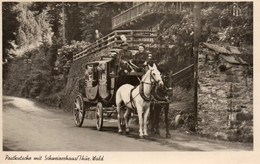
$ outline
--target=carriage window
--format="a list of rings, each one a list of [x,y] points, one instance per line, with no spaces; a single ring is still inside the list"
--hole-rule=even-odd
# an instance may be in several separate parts
[[[96,66],[94,67],[93,68],[93,72],[92,70],[93,74],[93,81],[97,81],[97,77],[98,79],[97,75],[98,77],[97,66]]]
[[[93,79],[93,66],[89,65],[87,69],[88,75],[88,80],[92,81]]]
[[[100,71],[99,75],[99,79],[102,80],[106,80],[107,78],[107,64],[105,63],[103,63],[98,66],[99,68],[99,73]]]

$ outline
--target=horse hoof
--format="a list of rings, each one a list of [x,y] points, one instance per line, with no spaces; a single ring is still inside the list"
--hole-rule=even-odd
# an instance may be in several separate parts
[[[166,134],[166,138],[171,138],[171,135],[170,134]]]
[[[130,130],[128,129],[127,128],[125,132],[127,136],[128,135],[130,134]]]
[[[118,134],[121,135],[124,133],[122,131],[118,131]]]
[[[144,136],[142,135],[138,136],[142,139],[144,139]]]

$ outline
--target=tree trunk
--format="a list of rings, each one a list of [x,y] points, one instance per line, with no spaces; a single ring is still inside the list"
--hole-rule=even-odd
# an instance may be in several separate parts
[[[197,126],[197,118],[198,110],[197,112],[198,96],[197,90],[198,82],[198,50],[199,44],[201,37],[201,9],[202,3],[200,2],[198,2],[194,4],[194,23],[194,45],[193,49],[194,57],[194,123],[192,128],[191,129],[195,131]]]

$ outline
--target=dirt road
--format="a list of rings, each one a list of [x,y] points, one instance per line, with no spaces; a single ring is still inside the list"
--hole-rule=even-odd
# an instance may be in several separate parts
[[[85,120],[83,125],[80,129],[74,125],[73,118],[71,113],[65,113],[61,110],[41,105],[30,100],[21,98],[4,96],[3,99],[3,150],[6,151],[228,151],[253,150],[252,145],[249,144],[233,143],[211,140],[195,136],[178,133],[174,131],[170,131],[173,138],[169,139],[154,137],[147,139],[139,139],[138,134],[138,129],[136,125],[131,125],[133,132],[128,136],[117,134],[117,123],[114,121],[104,121],[104,130],[100,132],[95,129],[95,120]]]

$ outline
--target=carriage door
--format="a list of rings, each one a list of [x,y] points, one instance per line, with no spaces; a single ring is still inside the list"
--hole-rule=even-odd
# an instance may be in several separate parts
[[[98,85],[96,84],[98,84],[97,80],[98,82],[98,77],[97,64],[93,63],[92,64],[88,64],[86,69],[85,76],[85,80],[86,84],[85,91],[86,96],[89,100],[93,100],[96,99],[98,91]]]
[[[110,94],[109,95],[108,80],[108,63],[106,62],[100,62],[98,67],[99,75],[99,95],[102,99],[106,99],[108,98]]]

